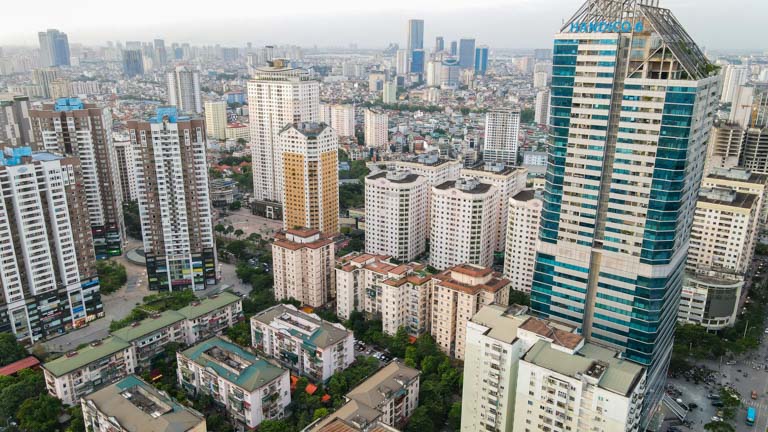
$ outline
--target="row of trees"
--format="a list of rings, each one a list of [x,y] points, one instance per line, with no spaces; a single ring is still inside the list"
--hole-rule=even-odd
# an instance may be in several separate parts
[[[97,272],[99,277],[100,287],[100,292],[104,294],[109,294],[114,292],[121,288],[127,281],[127,275],[125,267],[121,263],[114,261],[103,260],[97,262]]]

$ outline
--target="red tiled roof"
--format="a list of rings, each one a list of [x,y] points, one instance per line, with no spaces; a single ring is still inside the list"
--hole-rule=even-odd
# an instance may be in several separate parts
[[[7,365],[0,368],[0,375],[5,376],[9,376],[14,374],[22,370],[38,366],[40,362],[35,356],[30,356]]]

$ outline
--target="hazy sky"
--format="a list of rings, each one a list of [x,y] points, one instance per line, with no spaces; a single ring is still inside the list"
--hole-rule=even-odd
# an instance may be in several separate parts
[[[68,34],[70,43],[103,44],[107,40],[150,40],[159,36],[168,42],[184,41],[196,44],[221,44],[225,46],[243,46],[248,40],[258,46],[266,43],[330,46],[344,46],[355,42],[361,47],[382,48],[390,42],[405,43],[407,18],[425,19],[425,48],[432,48],[436,35],[443,35],[447,41],[465,37],[475,37],[478,43],[500,48],[530,48],[551,46],[551,37],[581,4],[581,0],[293,0],[284,1],[242,0],[207,1],[149,0],[112,1],[108,0],[38,0],[34,1],[0,0],[0,45],[37,45],[37,31],[56,27]],[[660,0],[663,7],[670,8],[698,43],[711,49],[768,49],[768,0]]]

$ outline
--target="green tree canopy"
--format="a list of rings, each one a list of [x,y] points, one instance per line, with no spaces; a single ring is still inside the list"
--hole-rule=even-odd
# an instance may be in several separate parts
[[[4,366],[19,360],[28,356],[26,349],[19,343],[14,335],[10,333],[0,333],[0,366]]]
[[[27,432],[49,432],[59,430],[58,418],[62,410],[62,404],[60,400],[45,393],[36,397],[27,399],[21,404],[16,417],[19,421],[20,428]]]

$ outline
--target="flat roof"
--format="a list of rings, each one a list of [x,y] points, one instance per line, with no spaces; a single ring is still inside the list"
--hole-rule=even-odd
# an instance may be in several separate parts
[[[646,370],[639,364],[618,357],[618,352],[588,342],[576,353],[572,355],[553,348],[549,342],[539,341],[526,353],[523,359],[528,362],[544,368],[573,378],[577,378],[588,373],[596,362],[600,362],[607,367],[598,378],[598,387],[626,396],[631,393]]]
[[[741,192],[734,192],[732,200],[722,200],[704,195],[702,190],[702,194],[697,197],[699,202],[732,207],[736,207],[748,209],[752,207],[758,198],[758,196],[754,194]]]
[[[177,311],[181,315],[188,319],[194,319],[212,312],[216,310],[237,302],[240,301],[240,297],[227,291],[223,291],[193,304],[191,304]]]
[[[125,341],[130,342],[151,334],[164,328],[172,325],[181,321],[185,318],[182,314],[177,311],[169,310],[160,313],[156,315],[134,323],[128,326],[112,332],[112,336],[117,337]]]
[[[314,326],[313,330],[304,332],[291,329],[289,332],[292,336],[296,336],[316,347],[321,348],[329,347],[350,336],[351,332],[345,329],[340,328],[327,321],[320,319],[317,315],[304,313],[291,306],[279,304],[254,315],[251,319],[270,326],[278,320],[301,327],[304,323],[289,321],[295,319],[300,319],[309,323]]]
[[[134,375],[130,375],[115,383],[84,397],[85,400],[93,403],[99,411],[108,417],[113,418],[128,432],[186,432],[206,421],[203,415],[182,405],[172,398]]]
[[[79,369],[91,363],[114,354],[130,347],[129,343],[121,339],[112,337],[109,337],[101,341],[94,343],[74,352],[74,355],[69,356],[66,354],[56,359],[43,364],[43,368],[47,370],[56,377],[60,377],[75,370]]]
[[[535,191],[533,190],[523,190],[517,194],[512,198],[515,199],[513,200],[522,202],[529,201],[535,198]]]
[[[409,381],[419,376],[421,371],[409,367],[398,361],[392,361],[349,392],[347,397],[364,405],[371,408],[377,408],[385,398],[385,396],[404,388],[403,382]]]
[[[492,185],[487,183],[478,182],[476,186],[470,190],[457,188],[456,189],[462,192],[472,194],[481,194],[489,191]],[[456,181],[450,180],[436,186],[434,187],[438,189],[445,190],[455,188]]]
[[[486,335],[496,340],[506,343],[511,343],[517,339],[517,330],[530,315],[524,314],[520,314],[516,315],[508,313],[508,307],[492,304],[482,308],[471,318],[471,322],[490,328],[486,333]]]
[[[401,177],[387,177],[389,171],[383,171],[370,175],[366,178],[373,180],[384,178],[393,183],[399,184],[412,183],[416,181],[420,177],[418,174],[410,173],[406,174]]]
[[[218,337],[212,337],[180,353],[185,357],[205,368],[210,368],[219,376],[250,392],[266,385],[282,375],[287,371],[268,362],[246,351],[242,347]],[[247,363],[240,373],[236,373],[222,365],[223,362],[206,353],[213,348],[217,348],[224,353],[231,353]]]

